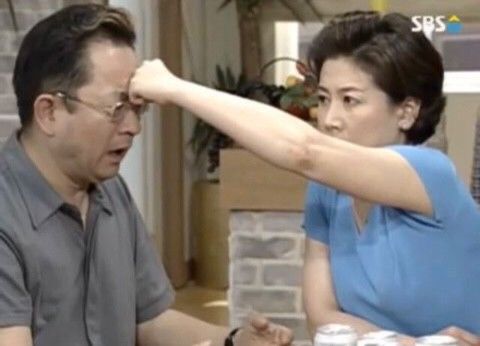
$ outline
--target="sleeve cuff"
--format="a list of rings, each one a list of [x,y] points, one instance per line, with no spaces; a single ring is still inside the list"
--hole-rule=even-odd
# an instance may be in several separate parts
[[[24,326],[31,327],[31,315],[28,313],[18,313],[14,314],[2,313],[0,315],[0,328],[7,327],[20,326]]]
[[[139,324],[152,319],[165,311],[173,304],[175,297],[175,293],[171,285],[168,290],[162,294],[160,298],[150,304],[146,305],[144,308],[137,310],[137,316],[136,323]]]

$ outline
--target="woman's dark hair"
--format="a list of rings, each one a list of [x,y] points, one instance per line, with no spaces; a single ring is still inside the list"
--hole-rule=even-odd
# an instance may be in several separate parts
[[[447,102],[442,92],[444,72],[441,56],[422,32],[412,32],[413,26],[409,18],[403,15],[396,13],[387,14],[382,16],[376,12],[355,11],[336,16],[319,32],[312,42],[307,56],[309,65],[313,72],[318,76],[326,60],[343,56],[352,58],[364,71],[372,75],[374,81],[378,87],[386,93],[395,104],[402,102],[408,97],[412,97],[422,101],[418,117],[412,127],[405,131],[407,143],[412,144],[422,143],[433,134]]]
[[[127,13],[120,9],[96,4],[86,4],[67,7],[53,14],[39,22],[28,32],[23,41],[16,59],[13,77],[13,82],[21,124],[23,128],[31,123],[33,114],[33,105],[37,97],[43,92],[54,90],[63,90],[67,92],[72,92],[88,82],[92,77],[89,72],[90,62],[85,54],[88,43],[97,40],[108,40],[119,45],[126,45],[133,48],[135,41],[135,35],[132,23]]]

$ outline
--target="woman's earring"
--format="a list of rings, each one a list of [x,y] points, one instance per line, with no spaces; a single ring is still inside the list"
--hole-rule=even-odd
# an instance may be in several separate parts
[[[400,128],[404,131],[408,130],[411,126],[411,124],[407,121],[402,121],[400,124]]]

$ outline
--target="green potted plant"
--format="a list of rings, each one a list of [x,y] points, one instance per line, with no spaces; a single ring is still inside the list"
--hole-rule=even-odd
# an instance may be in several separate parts
[[[219,90],[263,102],[282,109],[306,121],[311,121],[311,109],[317,105],[317,97],[315,96],[316,86],[316,80],[303,63],[295,59],[286,57],[273,59],[261,68],[260,76],[255,80],[248,82],[243,74],[235,78],[230,68],[223,69],[216,65],[216,81],[214,87]],[[232,139],[220,131],[201,120],[197,119],[189,142],[197,164],[201,161],[205,154],[207,155],[207,173],[213,173],[219,167],[219,150],[231,147],[234,143]],[[291,76],[288,77],[285,85],[275,85],[264,83],[262,79],[263,74],[267,68],[280,61],[291,61],[296,63],[297,70],[303,78]]]
[[[219,150],[229,147],[233,144],[233,140],[225,134],[198,118],[197,117],[189,143],[194,155],[197,165],[204,154],[207,154],[208,161],[207,170],[208,173],[213,173],[219,165]],[[216,67],[216,81],[214,87],[219,90],[238,95],[243,91],[247,82],[243,74],[236,78],[229,67],[228,67],[223,70],[218,64]]]

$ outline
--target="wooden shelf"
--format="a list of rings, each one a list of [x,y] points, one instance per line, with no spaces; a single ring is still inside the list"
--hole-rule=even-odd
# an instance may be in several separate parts
[[[255,156],[249,152],[243,149],[226,149],[221,151],[220,158],[220,199],[222,207],[232,210],[267,210],[290,211],[299,211],[303,210],[304,196],[307,180],[290,172],[280,169]]]

